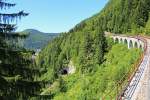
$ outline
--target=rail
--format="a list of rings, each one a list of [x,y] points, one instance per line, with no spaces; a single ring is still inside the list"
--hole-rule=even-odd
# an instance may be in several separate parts
[[[140,66],[143,61],[144,55],[146,54],[147,48],[147,42],[145,38],[146,37],[140,36],[124,36],[126,35],[122,36],[123,37],[127,37],[131,38],[140,39],[144,44],[144,51],[141,55],[140,57],[135,64],[131,65],[133,66],[129,71],[129,72],[124,75],[116,84],[111,90],[116,90],[116,92],[115,96],[116,94],[115,98],[113,93],[113,95],[111,95],[112,91],[110,91],[107,93],[106,94],[106,95],[102,97],[102,100],[104,100],[108,98],[111,100],[114,99],[119,100],[123,99],[121,98],[126,94],[124,94],[131,81],[135,75],[137,73]],[[133,90],[134,92],[136,88],[134,88],[129,91],[133,93]],[[140,75],[139,78],[140,80]],[[115,36],[117,36],[116,34]]]

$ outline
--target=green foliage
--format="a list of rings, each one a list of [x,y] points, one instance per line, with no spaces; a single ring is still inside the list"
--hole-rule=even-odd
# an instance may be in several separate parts
[[[11,45],[11,41],[19,38],[19,35],[12,35],[13,39],[12,38],[10,42],[6,41],[4,36],[10,38],[7,33],[12,31],[14,29],[14,25],[3,23],[0,24],[1,28],[0,41],[0,82],[1,80],[0,89],[0,95],[4,99],[21,99],[28,100],[26,99],[36,100],[49,99],[62,100],[62,98],[65,100],[88,100],[99,99],[104,95],[111,91],[110,95],[115,96],[117,90],[112,88],[121,80],[124,75],[129,73],[132,68],[132,64],[134,64],[140,56],[141,51],[137,49],[132,49],[128,50],[126,45],[120,44],[114,44],[111,39],[106,39],[104,36],[104,31],[108,31],[118,33],[127,33],[131,34],[147,32],[145,33],[149,35],[149,28],[150,20],[149,16],[150,8],[150,0],[110,0],[106,6],[101,12],[90,18],[83,21],[77,25],[67,33],[63,33],[58,37],[51,41],[48,46],[45,47],[39,55],[36,61],[38,65],[37,67],[35,61],[31,59],[32,52],[26,50],[22,48],[19,48],[16,42]],[[62,75],[62,70],[69,67],[69,62],[73,62],[76,72],[71,75]],[[18,18],[13,14],[9,14],[9,16],[5,17],[2,22],[8,21],[12,18]],[[37,37],[32,38],[32,40],[37,40],[42,35],[38,35]],[[22,12],[18,16],[24,16],[29,15]],[[15,6],[15,4],[5,4],[5,6]],[[126,78],[123,78],[123,82],[127,81]],[[6,16],[6,14],[2,14],[2,16]],[[2,27],[6,25],[10,27]],[[42,89],[44,92],[40,93]]]
[[[85,32],[66,33],[64,33],[62,34],[51,42],[47,47],[43,49],[42,53],[39,56],[39,60],[38,58],[39,64],[39,66],[47,69],[47,71],[45,74],[41,79],[47,80],[47,75],[49,80],[53,80],[58,77],[60,73],[59,71],[63,68],[67,67],[68,63],[72,60],[74,63],[78,65],[77,70],[81,72],[82,73],[91,72],[95,70],[93,67],[90,67],[94,64],[100,64],[102,63],[105,50],[106,47],[104,46],[106,45],[105,38],[103,35],[102,30],[97,34],[94,32],[91,33],[87,31]],[[96,49],[96,54],[95,52]]]
[[[27,29],[20,33],[20,34],[24,34],[28,37],[24,40],[24,46],[25,48],[33,50],[40,49],[47,45],[49,41],[58,36],[60,34],[56,33],[45,33],[32,29]]]
[[[12,13],[6,14],[8,13],[1,13],[0,24],[0,99],[3,100],[27,100],[31,98],[32,97],[40,97],[39,95],[41,87],[42,87],[45,82],[42,82],[37,80],[41,74],[39,69],[35,64],[35,60],[31,59],[32,57],[33,51],[28,51],[20,46],[20,45],[22,41],[26,36],[25,35],[21,35],[18,33],[14,33],[14,29],[16,29],[16,23],[13,22],[16,21],[22,17],[24,17],[28,15],[28,13],[25,13],[22,11],[18,13]],[[4,0],[1,0],[0,4],[1,10],[3,12],[2,10],[6,10],[11,7],[15,6],[17,4],[5,3],[8,1]]]
[[[105,7],[101,12],[97,14],[92,17],[85,20],[78,24],[72,29],[67,33],[62,34],[51,42],[48,46],[44,48],[39,56],[38,61],[38,66],[44,69],[43,74],[40,79],[45,81],[49,81],[54,84],[61,77],[64,83],[62,87],[62,91],[58,91],[53,93],[54,99],[59,100],[63,98],[66,100],[74,99],[72,100],[81,100],[88,99],[86,100],[98,99],[104,95],[106,95],[111,89],[111,95],[115,96],[117,91],[116,89],[111,88],[116,87],[116,83],[121,80],[124,75],[129,73],[132,68],[132,64],[134,64],[140,56],[141,51],[137,49],[132,49],[128,50],[126,45],[120,44],[114,44],[112,40],[108,38],[107,40],[104,36],[104,31],[108,31],[116,33],[120,33],[135,34],[144,33],[149,34],[149,21],[150,23],[149,15],[150,9],[149,4],[150,6],[150,0],[109,0],[108,4]],[[68,76],[61,76],[61,69],[68,67],[70,60],[74,63],[76,70],[75,74]],[[123,82],[127,81],[126,78],[123,78]],[[51,90],[50,94],[54,90]],[[60,88],[59,86],[56,90]]]
[[[41,80],[48,80],[52,82],[53,84],[51,87],[53,88],[49,90],[45,90],[47,94],[52,95],[53,95],[53,99],[60,100],[63,98],[67,100],[71,99],[76,100],[88,99],[89,100],[94,99],[98,99],[106,94],[111,91],[111,93],[114,97],[116,94],[116,89],[113,90],[114,85],[116,88],[116,83],[126,74],[128,74],[132,67],[132,64],[134,64],[140,56],[141,50],[133,48],[128,50],[126,45],[120,44],[114,44],[112,39],[108,38],[104,39],[103,35],[95,33],[91,34],[87,32],[87,36],[86,37],[85,33],[79,32],[81,33],[72,33],[62,34],[64,35],[53,40],[48,47],[43,50],[39,57],[39,61],[44,61],[44,63],[40,62],[41,66],[46,68],[47,70],[45,73],[45,75],[41,77]],[[62,76],[59,71],[63,68],[67,67],[67,65],[70,60],[73,61],[76,67],[76,73],[72,75],[66,76]],[[102,59],[98,58],[101,53],[104,53],[104,57]],[[100,40],[107,42],[107,45],[101,41]],[[123,81],[127,81],[125,79],[125,77]],[[103,52],[99,52],[101,51],[101,48]],[[74,37],[78,37],[77,39]],[[62,38],[64,39],[62,42]],[[58,84],[60,85],[56,85],[56,83]]]
[[[150,32],[150,17],[149,18],[147,24],[146,25],[145,32],[148,36]],[[149,12],[149,16],[150,16],[150,13]]]
[[[76,100],[88,100],[99,99],[103,96],[110,97],[106,94],[108,93],[114,97],[115,97],[117,90],[112,88],[117,87],[116,84],[119,80],[121,80],[124,75],[130,72],[128,71],[133,67],[132,64],[137,61],[137,60],[140,56],[141,50],[135,49],[136,48],[131,49],[127,49],[127,47],[126,45],[116,44],[114,45],[113,45],[110,51],[105,55],[106,60],[104,63],[97,68],[95,65],[91,66],[97,69],[93,74],[89,73],[85,75],[78,73],[65,77],[63,77],[64,82],[65,82],[64,86],[66,90],[65,92],[61,92],[57,94],[54,96],[54,100],[60,100],[63,98],[66,100],[71,100],[69,99]],[[124,79],[122,82],[127,80]]]
[[[150,8],[150,1],[148,0],[109,0],[108,4],[105,7],[101,12],[83,21],[75,27],[76,28],[71,29],[71,32],[81,31],[88,30],[93,31],[97,29],[97,27],[101,26],[104,31],[107,31],[117,33],[115,34],[121,33],[125,34],[127,33],[131,34],[144,33],[148,28],[148,24]]]

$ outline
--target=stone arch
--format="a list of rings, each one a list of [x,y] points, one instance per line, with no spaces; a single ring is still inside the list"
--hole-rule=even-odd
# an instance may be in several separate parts
[[[132,40],[130,40],[128,46],[129,44],[129,48],[133,48],[133,44]]]
[[[128,44],[128,43],[127,39],[124,39],[124,44]]]
[[[112,37],[112,38],[115,44],[116,38],[117,37]]]
[[[138,43],[136,41],[134,44],[134,48],[138,48]]]
[[[113,41],[114,43],[115,41],[115,37],[111,37],[111,38]]]
[[[119,39],[117,38],[115,38],[115,43],[119,43]]]
[[[112,36],[112,40],[113,39],[115,43],[122,43],[127,45],[128,47],[128,49],[133,48],[142,48],[140,49],[144,50],[144,44],[141,40],[134,38],[130,37],[118,36]]]
[[[120,43],[123,43],[123,39],[121,37],[120,39]]]
[[[143,48],[141,43],[139,46],[140,50],[141,49]]]

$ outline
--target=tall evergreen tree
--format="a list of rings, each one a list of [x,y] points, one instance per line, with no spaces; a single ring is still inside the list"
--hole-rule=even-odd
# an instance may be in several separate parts
[[[81,70],[81,73],[85,73],[87,69],[87,62],[86,64],[87,60],[88,50],[90,45],[89,44],[90,39],[89,38],[89,34],[88,33],[83,35],[83,40],[80,46],[79,51],[80,51],[79,54],[79,61],[81,68],[80,72]]]
[[[40,88],[40,82],[36,81],[37,78],[39,74],[39,72],[38,68],[35,67],[31,60],[32,52],[30,52],[17,45],[20,41],[17,41],[21,38],[24,38],[24,36],[20,35],[17,33],[15,33],[16,25],[17,20],[28,15],[28,13],[24,13],[24,11],[21,11],[17,13],[12,13],[8,14],[4,13],[0,13],[0,99],[3,100],[27,100],[32,97],[37,95]],[[6,0],[0,0],[0,4],[1,12],[3,12],[8,9],[7,8],[13,7],[17,4],[7,3],[6,4]]]
[[[104,31],[103,33],[102,28],[103,27],[99,26],[96,31],[97,35],[96,33],[95,45],[96,43],[96,50],[95,48],[96,51],[95,52],[96,62],[100,65],[103,61],[105,50],[105,49],[107,45],[104,35]]]

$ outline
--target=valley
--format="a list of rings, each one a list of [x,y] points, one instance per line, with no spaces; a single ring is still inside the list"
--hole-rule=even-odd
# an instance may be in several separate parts
[[[150,44],[150,0],[108,0],[108,2],[102,10],[77,24],[68,31],[55,33],[44,33],[34,29],[28,29],[19,32],[15,32],[17,19],[21,19],[21,17],[32,16],[24,12],[5,14],[5,13],[0,14],[0,90],[0,99],[5,100],[123,100],[149,100],[149,78],[150,70],[149,66]],[[44,11],[41,13],[42,17],[39,21],[38,16],[31,20],[38,19],[38,21],[31,21],[34,22],[41,22],[41,26],[39,28],[47,29],[46,27],[52,23],[51,17],[55,15],[54,20],[62,23],[63,20],[67,19],[67,14],[63,17],[59,16],[59,20],[57,19],[59,15],[51,14],[55,12],[46,12],[52,15],[46,20],[47,15],[43,15]],[[1,0],[0,3],[1,10],[7,10],[7,8],[13,7],[17,4],[6,3],[7,0]],[[56,29],[64,27],[58,25]],[[41,20],[46,21],[43,25]],[[65,27],[67,22],[63,22]],[[23,43],[23,46],[17,45]],[[47,26],[44,24],[49,22]],[[61,12],[62,15],[66,12]],[[49,29],[55,29],[54,27]],[[51,7],[50,4],[47,6]],[[67,6],[64,7],[68,9]]]
[[[24,41],[24,47],[28,49],[34,50],[39,49],[41,49],[48,44],[49,41],[53,39],[59,35],[59,33],[44,33],[34,29],[27,29],[22,32],[20,33],[22,34],[26,34],[27,36],[27,37]]]
[[[74,98],[74,100],[78,100],[79,99],[83,100],[88,99],[88,100],[101,98],[106,95],[106,100],[117,97],[117,87],[121,88],[121,84],[118,86],[114,86],[117,81],[121,80],[125,73],[129,74],[130,70],[133,74],[134,71],[131,66],[135,64],[141,57],[142,52],[138,49],[133,48],[133,53],[131,49],[127,49],[129,46],[122,44],[114,44],[108,39],[104,37],[104,31],[114,32],[116,35],[121,34],[125,34],[128,36],[149,35],[149,30],[148,26],[149,20],[149,13],[150,9],[148,6],[150,2],[147,0],[143,0],[145,1],[139,0],[133,0],[130,4],[128,0],[122,1],[124,0],[110,0],[101,12],[85,20],[78,24],[72,29],[67,33],[54,40],[55,41],[51,43],[40,53],[39,59],[45,60],[43,64],[39,63],[42,67],[48,67],[47,73],[45,73],[43,80],[47,80],[51,79],[54,83],[59,80],[62,86],[53,89],[46,94],[52,94],[56,100],[61,100],[61,98],[65,98],[65,100],[69,100],[70,98]],[[69,75],[64,78],[57,72],[67,65],[70,60],[75,64],[76,68],[76,72],[73,78]],[[121,81],[126,83],[128,79],[126,77]],[[53,51],[55,47],[55,52],[51,54],[48,53]],[[60,90],[55,93],[56,89]],[[48,54],[48,58],[44,57]],[[68,82],[73,81],[72,84]],[[68,87],[67,84],[71,84]],[[124,48],[121,46],[125,46]],[[111,88],[115,87],[115,89]],[[140,12],[143,11],[143,13]]]

